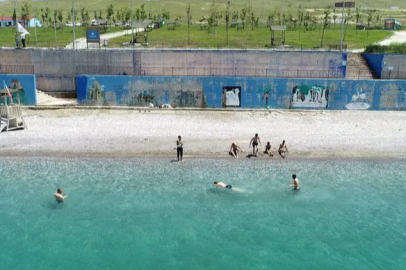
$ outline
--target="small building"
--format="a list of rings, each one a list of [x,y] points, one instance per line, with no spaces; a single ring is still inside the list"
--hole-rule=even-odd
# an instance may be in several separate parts
[[[386,30],[396,30],[400,28],[402,27],[400,26],[402,26],[400,22],[395,19],[389,18],[390,19],[385,19],[385,23],[384,28]]]
[[[36,18],[32,18],[32,19],[28,21],[27,26],[30,27],[43,27],[43,25],[41,21]]]
[[[11,27],[15,26],[15,24],[12,16],[0,16],[0,27]],[[18,22],[22,25],[24,25],[24,20],[22,18],[18,18]],[[26,19],[30,20],[34,17],[29,17]]]

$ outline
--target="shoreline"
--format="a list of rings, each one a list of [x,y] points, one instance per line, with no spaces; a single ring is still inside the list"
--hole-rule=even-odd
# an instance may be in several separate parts
[[[255,109],[245,110],[192,110],[143,108],[98,108],[64,107],[36,108],[24,107],[23,113],[28,129],[0,133],[0,158],[14,157],[95,158],[155,158],[176,159],[175,142],[179,134],[184,142],[184,159],[224,158],[234,160],[228,153],[232,141],[244,150],[239,159],[245,159],[246,154],[253,153],[248,144],[255,133],[259,133],[262,144],[259,151],[260,156],[252,159],[276,161],[283,160],[277,153],[277,148],[282,140],[286,140],[289,152],[286,160],[355,159],[406,160],[406,128],[402,128],[406,120],[406,111],[362,111],[278,110]],[[261,156],[267,141],[271,142],[274,157]]]

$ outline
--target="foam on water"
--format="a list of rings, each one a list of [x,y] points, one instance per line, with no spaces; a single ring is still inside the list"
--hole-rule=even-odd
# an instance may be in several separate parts
[[[238,269],[405,269],[406,253],[405,207],[406,203],[405,189],[406,165],[400,161],[292,161],[194,159],[179,163],[161,159],[0,159],[0,269]],[[213,181],[222,181],[244,190],[240,193],[212,187]],[[52,195],[59,186],[69,195],[65,203],[58,205]],[[289,188],[291,173],[297,173],[302,185],[298,193]]]

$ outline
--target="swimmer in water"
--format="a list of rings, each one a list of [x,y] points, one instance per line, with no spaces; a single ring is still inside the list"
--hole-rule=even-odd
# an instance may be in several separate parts
[[[214,184],[216,187],[220,187],[236,191],[239,191],[239,189],[235,188],[230,185],[228,185],[222,182],[214,182]]]
[[[54,197],[55,197],[57,202],[60,203],[61,203],[69,196],[67,195],[62,195],[63,192],[62,189],[59,188],[55,194],[54,192]]]
[[[296,175],[297,174],[293,174],[292,176],[293,180],[292,184],[289,186],[293,187],[294,190],[298,190],[300,189],[299,180]]]

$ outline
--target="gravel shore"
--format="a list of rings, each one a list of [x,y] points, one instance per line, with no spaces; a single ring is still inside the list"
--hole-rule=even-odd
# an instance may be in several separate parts
[[[0,133],[0,157],[44,156],[57,157],[157,157],[176,158],[175,142],[179,134],[184,141],[184,158],[222,157],[231,159],[228,153],[232,141],[237,144],[244,150],[242,157],[252,152],[249,143],[254,134],[258,133],[262,143],[262,152],[267,141],[271,142],[272,147],[275,152],[281,141],[285,139],[289,150],[288,159],[301,158],[406,158],[406,112],[398,111],[310,111],[254,110],[225,111],[215,110],[136,109],[87,109],[77,108],[47,109],[42,110],[25,108],[23,111],[28,129],[18,131],[4,132]],[[260,154],[259,159],[270,158]],[[273,159],[280,159],[277,153]]]

